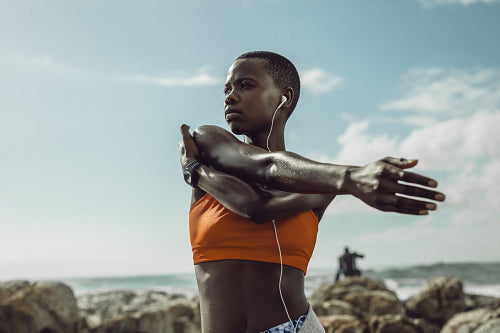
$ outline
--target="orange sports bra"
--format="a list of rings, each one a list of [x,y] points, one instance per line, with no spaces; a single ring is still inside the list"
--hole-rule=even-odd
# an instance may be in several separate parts
[[[219,260],[230,259],[250,260],[274,263],[280,264],[279,252],[272,223],[256,224],[230,211],[207,193],[191,207],[189,215],[189,225],[194,264]],[[309,210],[301,213],[276,219],[276,227],[282,254],[283,264],[298,268],[306,274],[307,267],[315,246],[318,229],[318,220],[313,211]]]

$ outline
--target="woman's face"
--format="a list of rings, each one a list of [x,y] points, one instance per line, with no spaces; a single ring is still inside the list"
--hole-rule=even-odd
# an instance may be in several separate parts
[[[257,58],[250,58],[236,60],[229,69],[224,89],[225,96],[224,109],[226,122],[234,134],[244,134],[251,137],[254,135],[265,133],[269,130],[273,114],[281,99],[281,91],[276,87],[272,78],[265,70],[266,60]]]

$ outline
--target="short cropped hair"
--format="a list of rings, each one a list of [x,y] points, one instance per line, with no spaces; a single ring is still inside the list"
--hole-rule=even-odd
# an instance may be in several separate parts
[[[289,117],[295,108],[300,96],[300,80],[298,72],[296,68],[290,60],[276,53],[265,51],[252,51],[241,55],[235,60],[253,58],[257,58],[266,60],[265,69],[272,78],[276,86],[281,89],[291,87],[294,93],[293,98],[288,117]]]

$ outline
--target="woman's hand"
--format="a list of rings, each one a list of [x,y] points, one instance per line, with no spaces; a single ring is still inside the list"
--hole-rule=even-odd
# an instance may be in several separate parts
[[[182,140],[178,144],[180,156],[180,161],[182,169],[184,169],[186,165],[192,162],[196,161],[200,161],[200,154],[192,136],[189,131],[190,127],[184,123],[180,128],[182,136]]]
[[[437,187],[437,182],[430,178],[414,173],[405,171],[404,169],[413,168],[418,162],[418,160],[399,159],[391,157],[385,158],[361,167],[352,167],[348,169],[345,180],[345,192],[352,194],[363,201],[367,204],[382,211],[390,211],[407,214],[422,215],[427,215],[429,210],[434,210],[437,208],[436,204],[423,199],[427,199],[439,201],[444,201],[445,197],[442,193],[434,191],[423,187],[429,187],[433,188]],[[415,187],[411,184],[420,185]],[[414,197],[409,198],[405,196]]]

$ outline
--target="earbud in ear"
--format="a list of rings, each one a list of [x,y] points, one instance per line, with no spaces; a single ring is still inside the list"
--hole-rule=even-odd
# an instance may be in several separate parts
[[[277,110],[282,107],[283,104],[287,101],[287,97],[283,95],[281,101],[276,110]]]

